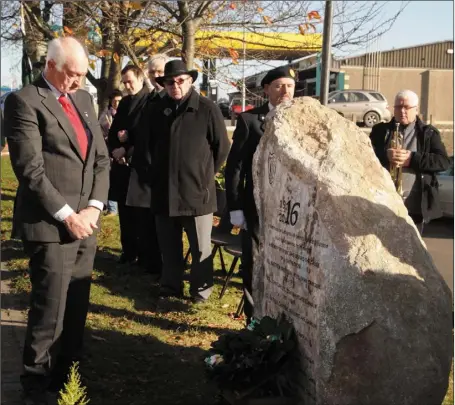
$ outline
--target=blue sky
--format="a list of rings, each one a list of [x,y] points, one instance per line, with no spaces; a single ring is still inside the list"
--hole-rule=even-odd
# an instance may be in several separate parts
[[[411,1],[390,31],[383,35],[380,42],[380,50],[388,50],[394,48],[399,48],[433,42],[453,39],[453,28],[454,23],[453,2],[449,1]],[[20,83],[20,53],[6,54],[6,52],[2,52],[1,57],[1,84],[9,86],[14,78]],[[392,13],[400,7],[401,2],[390,2],[388,9],[388,14]],[[353,53],[358,54],[364,53],[366,49],[359,48]],[[246,69],[246,74],[252,74],[251,69]]]
[[[454,10],[452,1],[412,1],[403,12],[391,30],[383,35],[381,43],[381,50],[388,50],[394,48],[399,48],[446,40],[453,40],[454,36],[453,32],[454,26]],[[399,6],[397,1],[395,7]]]

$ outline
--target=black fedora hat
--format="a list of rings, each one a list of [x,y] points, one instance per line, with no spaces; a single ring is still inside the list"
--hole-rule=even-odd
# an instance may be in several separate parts
[[[156,81],[159,85],[164,86],[164,81],[170,78],[185,74],[191,75],[194,83],[198,76],[197,70],[188,70],[185,63],[181,60],[176,60],[172,60],[166,63],[164,71],[164,76],[160,77],[156,77]]]

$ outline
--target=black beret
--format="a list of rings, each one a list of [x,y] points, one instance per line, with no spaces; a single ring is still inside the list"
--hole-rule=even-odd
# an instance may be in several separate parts
[[[295,71],[287,65],[288,66],[282,66],[269,71],[264,77],[261,82],[261,86],[263,87],[267,84],[269,84],[275,80],[282,78],[290,78],[294,80],[295,80]]]

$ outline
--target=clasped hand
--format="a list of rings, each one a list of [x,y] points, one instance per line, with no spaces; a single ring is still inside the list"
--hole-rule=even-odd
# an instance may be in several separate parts
[[[396,149],[391,148],[387,149],[387,154],[389,161],[393,166],[398,167],[408,167],[410,163],[411,157],[411,151],[404,149]]]
[[[97,223],[99,216],[100,212],[97,208],[93,207],[88,207],[77,213],[73,212],[72,214],[65,219],[64,223],[69,233],[74,239],[78,240],[82,240],[87,238],[92,235],[94,230],[98,228]]]

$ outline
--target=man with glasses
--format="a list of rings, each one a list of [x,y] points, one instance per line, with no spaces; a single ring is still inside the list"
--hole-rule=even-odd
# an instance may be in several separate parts
[[[198,75],[197,70],[188,70],[182,60],[172,60],[165,65],[164,76],[156,78],[157,83],[165,88],[166,96],[156,103],[150,111],[147,120],[142,122],[143,129],[149,136],[150,162],[141,162],[137,168],[139,177],[150,184],[152,197],[151,204],[152,211],[155,216],[157,233],[163,259],[163,269],[161,279],[160,297],[183,297],[183,283],[184,265],[182,235],[183,228],[187,234],[192,257],[190,284],[190,295],[194,302],[204,301],[210,296],[213,286],[213,263],[211,253],[211,235],[213,215],[217,208],[214,176],[221,167],[229,151],[229,141],[223,117],[217,105],[210,100],[199,95],[192,86]]]
[[[438,198],[438,185],[436,173],[447,170],[450,164],[447,154],[438,130],[431,125],[425,125],[418,116],[419,99],[415,93],[409,90],[403,90],[396,95],[394,106],[394,116],[390,122],[377,124],[372,129],[370,138],[376,155],[384,167],[388,170],[393,166],[403,168],[402,173],[403,198],[409,214],[422,234],[424,224],[434,219],[442,216]],[[397,123],[401,124],[398,128],[403,136],[403,149],[397,149],[390,146],[392,135]]]

